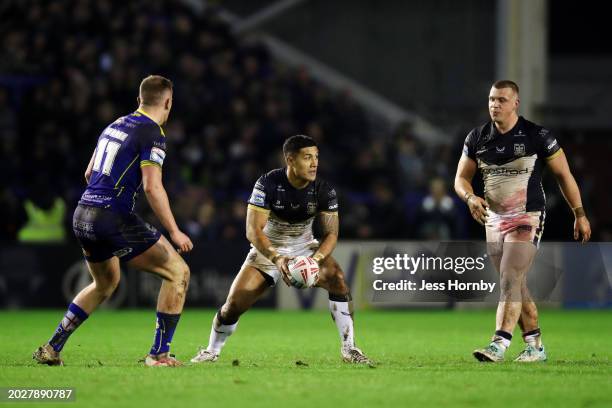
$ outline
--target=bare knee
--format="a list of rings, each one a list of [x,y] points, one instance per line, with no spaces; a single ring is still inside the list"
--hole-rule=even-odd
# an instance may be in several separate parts
[[[94,289],[102,298],[106,299],[112,295],[116,289],[120,281],[120,273],[110,273],[103,276],[97,276],[94,280]]]
[[[183,296],[187,292],[190,278],[190,268],[186,263],[181,257],[177,255],[168,265],[168,275],[169,279],[176,287]]]
[[[344,275],[342,270],[338,264],[334,262],[333,264],[326,268],[326,272],[324,277],[325,287],[330,293],[342,295],[348,294],[349,290],[345,282]]]
[[[229,296],[224,304],[220,310],[220,318],[224,321],[228,322],[232,322],[237,321],[240,316],[246,311],[246,307],[244,307],[234,296]]]

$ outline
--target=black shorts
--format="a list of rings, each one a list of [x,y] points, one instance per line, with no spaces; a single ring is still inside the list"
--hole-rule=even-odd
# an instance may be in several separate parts
[[[101,262],[116,256],[122,260],[127,261],[143,253],[157,242],[161,236],[160,232],[153,226],[145,222],[135,214],[121,214],[108,209],[86,206],[79,203],[73,215],[73,230],[82,248],[85,258],[90,262]]]

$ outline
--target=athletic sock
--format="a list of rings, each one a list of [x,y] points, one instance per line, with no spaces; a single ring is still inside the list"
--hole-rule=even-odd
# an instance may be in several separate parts
[[[510,346],[512,338],[511,334],[505,331],[501,330],[497,330],[496,329],[495,334],[493,337],[493,342],[494,342],[501,346],[504,351]]]
[[[219,355],[226,342],[228,338],[237,328],[238,320],[234,321],[226,321],[221,318],[220,310],[218,311],[213,319],[207,350],[215,354]]]
[[[156,327],[154,341],[150,351],[151,356],[169,352],[173,336],[177,325],[181,315],[179,314],[167,314],[158,311],[156,315]]]
[[[541,333],[540,328],[538,328],[531,331],[523,333],[523,338],[525,342],[526,343],[531,346],[538,349],[541,347]]]
[[[60,352],[63,348],[70,335],[88,318],[88,314],[77,305],[75,303],[71,303],[68,307],[68,309],[65,315],[58,325],[54,334],[48,342],[56,352]]]
[[[350,293],[346,295],[336,295],[329,293],[329,306],[332,318],[336,325],[339,333],[343,348],[347,348],[354,347],[353,307]]]

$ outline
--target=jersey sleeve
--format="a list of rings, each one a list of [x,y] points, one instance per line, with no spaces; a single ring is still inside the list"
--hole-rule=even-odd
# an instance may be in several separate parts
[[[141,167],[153,165],[163,167],[163,163],[166,156],[166,142],[165,138],[160,127],[148,126],[140,130],[139,136],[140,146],[140,165]]]
[[[335,189],[328,183],[324,181],[319,189],[318,194],[318,208],[319,212],[338,212],[339,208],[337,194]]]
[[[535,137],[535,150],[539,158],[543,158],[549,160],[557,156],[562,150],[556,138],[552,132],[548,129],[544,128],[540,128],[537,133]]]
[[[249,209],[250,208],[257,210],[270,210],[270,200],[269,193],[270,189],[268,187],[269,182],[266,175],[262,175],[256,182],[254,186],[253,190],[248,200]]]
[[[463,155],[465,155],[476,162],[476,144],[477,134],[476,129],[471,130],[466,137],[463,148]]]

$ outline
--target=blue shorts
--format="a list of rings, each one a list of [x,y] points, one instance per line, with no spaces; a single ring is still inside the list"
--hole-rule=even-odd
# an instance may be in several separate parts
[[[157,242],[161,236],[160,232],[153,226],[145,222],[135,214],[123,214],[107,209],[78,204],[73,216],[73,230],[82,248],[85,258],[92,263],[101,262],[116,256],[123,261],[127,261],[143,253]]]

